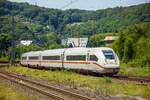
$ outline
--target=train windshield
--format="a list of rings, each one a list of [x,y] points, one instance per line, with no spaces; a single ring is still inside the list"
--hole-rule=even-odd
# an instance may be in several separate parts
[[[113,52],[110,50],[102,50],[103,53],[106,59],[111,59],[109,60],[115,59]]]

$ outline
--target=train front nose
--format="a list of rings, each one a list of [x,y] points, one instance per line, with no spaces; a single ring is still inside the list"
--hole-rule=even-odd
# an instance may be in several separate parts
[[[109,73],[108,74],[110,73],[113,74],[117,74],[119,72],[120,68],[118,67],[116,68],[104,68],[105,73]]]
[[[107,61],[106,63],[105,61],[104,67],[104,71],[107,73],[114,73],[114,74],[118,73],[120,69],[120,65],[115,61],[111,60],[112,61],[108,60]]]
[[[104,63],[103,63],[106,70],[107,72],[107,70],[111,72],[115,72],[119,71],[120,63],[119,65],[119,60],[116,54],[111,50],[102,50],[104,57]]]

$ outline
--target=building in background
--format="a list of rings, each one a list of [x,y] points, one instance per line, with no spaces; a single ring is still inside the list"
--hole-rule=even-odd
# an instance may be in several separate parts
[[[61,44],[65,46],[72,47],[86,47],[88,42],[88,38],[69,38],[65,39],[62,39]]]
[[[114,41],[118,39],[118,36],[106,36],[104,39],[105,45],[108,46],[114,42]]]
[[[21,39],[20,44],[28,46],[32,43],[32,40],[22,40]]]

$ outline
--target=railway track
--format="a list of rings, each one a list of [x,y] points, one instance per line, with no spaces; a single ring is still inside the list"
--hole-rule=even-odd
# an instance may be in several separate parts
[[[4,61],[0,60],[0,65],[2,63],[9,64],[11,62],[9,61]],[[17,60],[19,61],[15,61],[15,63],[19,63],[21,61]]]
[[[10,62],[8,61],[1,61],[0,59],[0,67],[5,67],[10,66]],[[14,65],[17,66],[19,65],[19,61],[16,61]]]
[[[0,59],[0,67],[4,67],[9,66],[9,62],[7,61],[1,61]]]
[[[6,67],[10,65],[6,63],[0,63],[0,67]]]
[[[53,98],[55,100],[93,100],[92,98],[78,94],[73,92],[67,91],[57,87],[48,85],[46,84],[40,83],[34,80],[32,80],[21,75],[17,74],[4,71],[0,71],[0,77],[4,78],[10,81],[26,87],[38,92],[45,96],[50,97],[48,98]]]
[[[138,82],[143,84],[148,83],[150,83],[150,77],[140,77],[134,76],[122,75],[118,75],[120,74],[112,76],[113,78],[121,80],[129,81],[133,81]]]
[[[150,77],[145,77],[131,76],[118,74],[111,77],[119,80],[132,81],[138,82],[142,84],[149,83],[150,83]],[[0,67],[3,66],[9,66],[9,62],[7,61],[0,61]],[[16,63],[16,65],[19,65],[18,61],[19,62],[18,60]]]

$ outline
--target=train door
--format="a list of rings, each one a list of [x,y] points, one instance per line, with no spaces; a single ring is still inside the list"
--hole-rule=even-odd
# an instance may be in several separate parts
[[[42,58],[42,56],[40,52],[39,59],[39,66],[41,66]]]
[[[87,53],[87,62],[88,62],[87,66],[86,66],[88,70],[95,70],[94,66],[93,65],[93,61],[91,61],[91,54],[90,49]]]
[[[61,55],[61,56],[62,68],[64,68],[64,56],[65,50]]]
[[[89,52],[87,52],[87,62],[89,62],[89,58],[90,58]]]

